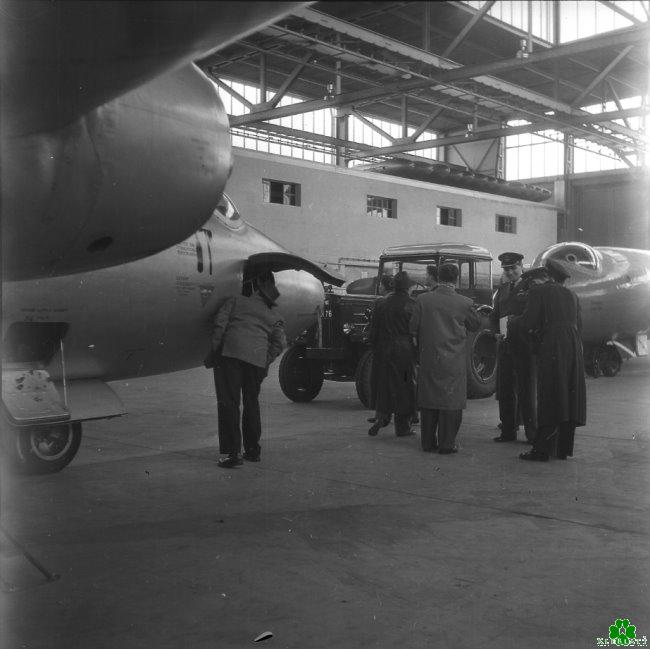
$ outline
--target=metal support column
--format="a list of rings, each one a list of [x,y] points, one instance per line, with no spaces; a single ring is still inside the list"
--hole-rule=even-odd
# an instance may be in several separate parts
[[[430,34],[431,11],[430,2],[427,1],[423,3],[424,7],[423,26],[423,44],[422,46],[424,50],[428,52],[431,51]]]
[[[348,110],[344,108],[333,108],[332,111],[333,118],[334,134],[337,139],[348,140]],[[337,146],[335,150],[335,165],[345,167],[347,166],[346,147]],[[341,62],[337,61],[335,65],[335,86],[334,91],[337,96],[342,93],[342,78],[340,73],[341,67]],[[340,36],[337,36],[337,40],[340,40]]]
[[[573,204],[574,194],[572,184],[572,180],[574,172],[574,137],[566,132],[564,134],[564,166],[563,170],[564,190],[564,228],[558,228],[558,237],[565,240],[569,239],[582,240],[583,233],[582,224],[576,221],[576,211]]]
[[[267,61],[265,52],[260,54],[259,73],[260,97],[260,103],[265,104],[267,100]]]

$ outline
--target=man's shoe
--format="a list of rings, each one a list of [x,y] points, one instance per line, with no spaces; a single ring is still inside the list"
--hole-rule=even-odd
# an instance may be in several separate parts
[[[451,454],[459,452],[457,447],[453,447],[451,448],[440,448],[438,451],[439,454]]]
[[[375,423],[377,420],[376,416],[372,416],[374,417],[370,417],[366,420],[370,423]],[[390,419],[386,422],[385,426],[386,425],[389,423],[390,423],[391,419]]]
[[[516,442],[516,437],[504,437],[501,435],[498,436],[493,438],[495,442]]]
[[[237,454],[231,454],[226,457],[219,459],[217,463],[219,467],[224,468],[232,468],[243,465],[243,461],[241,457]]]
[[[376,436],[377,435],[380,428],[387,426],[390,421],[391,420],[385,421],[387,420],[377,420],[370,428],[368,431],[368,435],[372,436]]]
[[[520,459],[529,461],[546,462],[549,460],[548,454],[537,451],[533,449],[533,450],[523,453],[519,455]]]
[[[261,460],[260,454],[256,454],[245,452],[243,455],[243,459],[249,462],[260,462]]]

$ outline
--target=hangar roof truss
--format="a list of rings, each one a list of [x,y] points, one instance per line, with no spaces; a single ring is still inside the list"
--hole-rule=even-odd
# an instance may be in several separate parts
[[[617,5],[603,0],[602,4],[628,19],[632,26],[562,44],[552,44],[487,15],[494,2],[486,2],[478,10],[463,2],[308,2],[285,19],[258,32],[199,62],[200,66],[214,78],[254,84],[268,91],[266,101],[257,105],[244,101],[249,113],[231,117],[231,128],[270,132],[304,142],[338,146],[346,157],[379,160],[395,156],[403,157],[413,150],[497,138],[513,134],[555,130],[611,148],[622,159],[645,150],[649,140],[642,131],[630,129],[629,117],[648,115],[650,108],[646,102],[635,108],[623,109],[623,99],[648,95],[650,32],[647,13],[643,22]],[[409,137],[391,138],[391,146],[378,148],[347,141],[340,132],[334,139],[269,124],[270,120],[325,108],[336,108],[339,116],[352,113],[363,118],[389,120],[415,130]],[[619,110],[593,114],[583,108],[613,102]],[[297,104],[278,105],[287,92],[302,99]],[[426,130],[435,132],[439,139],[416,142]],[[521,125],[507,126],[516,119]]]

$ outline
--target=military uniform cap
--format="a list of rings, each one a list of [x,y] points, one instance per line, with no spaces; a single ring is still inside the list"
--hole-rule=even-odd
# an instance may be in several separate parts
[[[563,263],[557,260],[553,259],[546,259],[545,265],[549,274],[552,277],[561,281],[570,277],[570,273],[566,269]]]
[[[504,252],[498,256],[498,259],[501,263],[502,267],[508,266],[512,266],[519,263],[523,260],[523,255],[519,253],[513,252]]]

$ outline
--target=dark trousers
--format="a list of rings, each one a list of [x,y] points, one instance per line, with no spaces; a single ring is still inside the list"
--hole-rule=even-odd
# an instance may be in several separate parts
[[[571,422],[563,422],[554,426],[544,426],[540,427],[534,442],[534,450],[547,455],[552,455],[562,459],[573,455],[573,450],[576,425]]]
[[[460,428],[462,421],[463,410],[453,410],[421,409],[421,442],[422,450],[426,452],[430,452],[437,449],[450,449],[454,447],[457,434]]]
[[[218,432],[220,452],[224,454],[240,454],[242,445],[242,433],[244,450],[251,455],[260,454],[261,421],[258,397],[262,381],[266,374],[264,369],[234,358],[220,357],[213,370],[218,404]],[[241,429],[240,426],[240,397],[243,406],[241,416]]]
[[[527,441],[534,441],[536,434],[536,369],[534,358],[527,349],[519,349],[510,343],[499,344],[498,355],[497,389],[502,438],[515,439],[520,417],[523,422]]]
[[[398,414],[396,413],[394,417],[394,430],[396,436],[406,436],[410,434],[411,429],[410,425],[413,418],[413,413],[405,414]],[[379,411],[376,411],[376,415],[377,421],[382,423],[383,426],[387,425],[390,421],[392,414]]]

